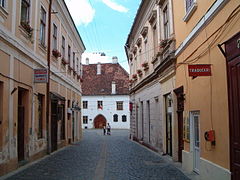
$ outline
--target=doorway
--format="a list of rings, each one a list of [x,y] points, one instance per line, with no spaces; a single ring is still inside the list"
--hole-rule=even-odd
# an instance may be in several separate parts
[[[27,94],[27,90],[24,89],[19,87],[18,90],[18,111],[17,128],[17,138],[18,136],[17,142],[18,160],[19,161],[23,161],[25,158],[25,125],[26,127],[25,120],[26,108]]]
[[[51,152],[56,151],[57,149],[57,134],[58,128],[57,124],[58,116],[57,110],[58,112],[58,101],[56,100],[52,100],[51,103]]]
[[[197,173],[199,174],[200,160],[200,145],[199,124],[200,123],[199,118],[199,112],[191,112],[192,127],[193,143],[192,141],[193,145],[193,170]]]
[[[178,125],[178,161],[181,162],[182,162],[182,150],[184,149],[183,134],[183,119],[184,103],[184,93],[183,93],[184,91],[183,86],[180,87],[174,90],[175,93],[177,97],[177,109]]]
[[[227,63],[228,86],[228,100],[229,108],[230,140],[230,167],[232,176],[232,180],[239,180],[240,178],[240,144],[240,104],[240,50],[240,32],[234,36],[229,40],[225,43],[225,47]]]
[[[96,129],[100,129],[104,127],[105,126],[106,128],[106,118],[102,115],[98,115],[94,120],[94,126]]]
[[[166,154],[169,154],[167,155],[172,156],[172,99],[171,94],[167,94],[166,96],[165,94],[165,108],[166,124]]]

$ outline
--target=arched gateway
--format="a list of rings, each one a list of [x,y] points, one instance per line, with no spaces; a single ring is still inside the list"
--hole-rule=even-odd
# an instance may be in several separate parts
[[[106,126],[106,119],[103,115],[99,115],[95,117],[94,122],[94,127],[97,128],[103,128],[103,126]]]

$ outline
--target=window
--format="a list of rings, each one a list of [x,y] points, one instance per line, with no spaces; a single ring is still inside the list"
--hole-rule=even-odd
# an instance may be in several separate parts
[[[6,8],[6,0],[0,0],[0,6],[4,8]]]
[[[83,109],[88,109],[88,101],[83,101]]]
[[[68,44],[68,63],[70,63],[71,57],[71,48]]]
[[[168,10],[168,6],[166,6],[163,11],[163,16],[164,30],[164,39],[168,39],[169,37],[169,17]]]
[[[83,124],[88,124],[88,116],[83,116]]]
[[[194,3],[194,0],[185,0],[186,4],[186,12],[189,12]]]
[[[77,57],[76,64],[76,70],[79,75],[79,59]]]
[[[153,27],[153,44],[154,48],[153,46],[154,50],[154,55],[156,55],[158,51],[158,40],[157,27],[155,24]]]
[[[103,109],[103,101],[97,101],[97,108],[99,109]]]
[[[75,52],[73,52],[73,68],[75,71]]]
[[[44,96],[42,94],[38,94],[38,136],[39,140],[41,138],[43,138],[43,107],[44,109],[43,104]]]
[[[57,27],[54,23],[53,26],[53,49],[57,49]]]
[[[41,45],[45,46],[45,42],[46,30],[46,12],[43,7],[41,7],[40,18],[40,41]]]
[[[29,18],[30,4],[30,0],[22,0],[21,7],[21,23],[24,23],[29,24]],[[3,7],[2,5],[5,5],[5,0],[1,0],[1,5]]]
[[[118,122],[118,115],[116,114],[113,115],[113,120],[114,122]]]
[[[62,54],[63,59],[65,56],[65,39],[63,35],[62,38],[62,53],[61,51]]]
[[[127,121],[127,117],[128,116],[124,115],[122,117],[122,122],[126,122]]]
[[[118,101],[116,102],[117,110],[123,110],[123,101]]]

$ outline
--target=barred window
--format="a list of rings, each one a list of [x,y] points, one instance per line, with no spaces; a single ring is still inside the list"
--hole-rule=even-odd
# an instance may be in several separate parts
[[[117,101],[116,104],[117,110],[123,110],[123,101]]]
[[[88,109],[88,101],[83,101],[83,109]]]
[[[83,116],[83,124],[88,124],[88,116]]]
[[[99,109],[103,109],[103,101],[97,101],[97,108]]]

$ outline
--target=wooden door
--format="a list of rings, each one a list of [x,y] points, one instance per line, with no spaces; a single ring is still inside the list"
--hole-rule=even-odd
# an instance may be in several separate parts
[[[106,128],[106,120],[104,116],[100,115],[98,115],[94,120],[94,127],[98,129],[99,128],[103,128],[104,125]]]
[[[57,101],[52,101],[51,104],[51,152],[56,151],[57,149],[57,129],[58,131],[57,122],[58,118],[57,111]]]
[[[228,83],[229,108],[230,131],[230,152],[232,180],[239,180],[240,178],[240,33],[236,35],[228,41],[226,43],[226,47],[225,45],[226,51],[227,61]]]
[[[20,161],[24,160],[24,107],[22,105],[18,105],[18,130],[17,128],[18,136],[17,144],[18,150],[18,161]]]
[[[182,162],[182,150],[184,149],[183,134],[183,118],[184,104],[184,100],[183,87],[184,86],[180,87],[174,90],[175,94],[176,92],[177,100],[177,108],[178,124],[178,161],[181,162]]]

